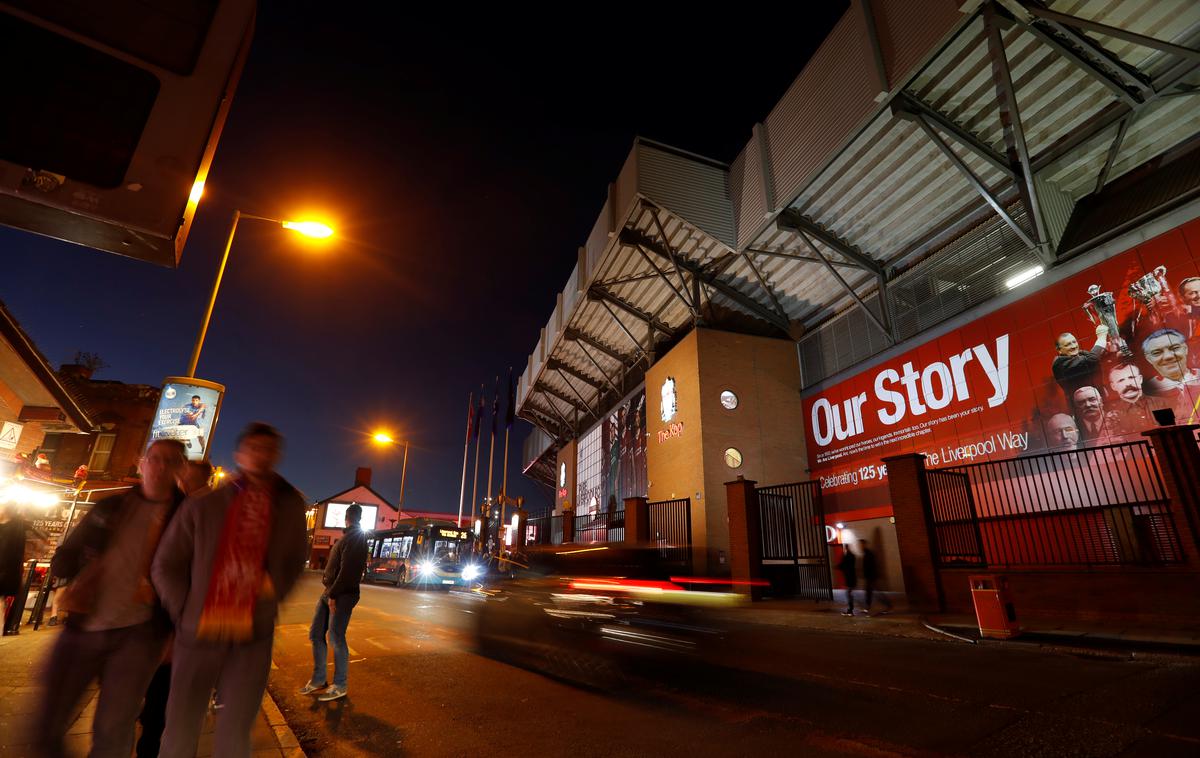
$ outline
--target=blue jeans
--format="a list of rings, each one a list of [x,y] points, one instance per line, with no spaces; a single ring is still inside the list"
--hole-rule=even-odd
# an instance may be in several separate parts
[[[334,685],[340,687],[347,686],[349,651],[345,636],[353,608],[359,600],[359,594],[344,594],[334,598],[336,609],[331,618],[327,599],[323,596],[318,602],[310,630],[310,639],[312,643],[314,666],[311,682],[315,685],[322,686],[327,683],[327,655],[326,632],[334,650]]]

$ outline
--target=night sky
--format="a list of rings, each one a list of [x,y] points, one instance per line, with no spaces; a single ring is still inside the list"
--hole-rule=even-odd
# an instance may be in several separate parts
[[[0,227],[5,268],[0,296],[55,367],[82,351],[98,353],[109,366],[95,377],[158,386],[164,376],[184,374],[233,210],[277,217],[301,217],[308,209],[332,221],[339,236],[321,247],[266,223],[245,222],[240,226],[197,375],[228,386],[212,453],[215,464],[231,467],[233,435],[251,419],[275,423],[288,439],[282,473],[314,500],[349,488],[357,465],[375,469],[375,488],[394,502],[400,487],[400,458],[372,447],[366,433],[382,425],[411,440],[405,507],[454,512],[458,504],[467,395],[484,381],[490,400],[496,374],[521,371],[637,134],[727,162],[735,158],[847,3],[807,3],[781,14],[696,13],[695,6],[677,16],[620,6],[562,6],[555,16],[522,15],[511,6],[492,16],[456,4],[445,17],[384,17],[372,12],[330,14],[328,3],[262,2],[255,38],[180,267],[172,270]],[[538,508],[550,505],[549,496],[520,476],[521,442],[531,427],[518,419],[510,442],[509,491]],[[502,402],[495,470],[499,481],[504,409]],[[479,491],[486,481],[486,438]]]

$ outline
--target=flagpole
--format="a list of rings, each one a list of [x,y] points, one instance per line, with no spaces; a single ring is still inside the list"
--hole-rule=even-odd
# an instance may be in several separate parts
[[[492,429],[489,450],[489,462],[487,491],[485,497],[491,498],[492,493],[494,462],[494,452],[496,432],[496,413],[498,409],[499,376],[496,376],[496,397],[494,401],[492,413]]]
[[[475,424],[475,439],[476,443],[471,506],[471,523],[473,528],[476,515],[479,460],[481,437],[478,433],[479,418]],[[481,383],[481,400],[479,412],[479,417],[481,417],[484,409],[484,393],[483,386]]]
[[[507,483],[509,438],[513,413],[512,370],[510,366],[509,385],[509,396],[507,400],[505,437],[502,474],[502,486],[500,492],[501,511],[500,516],[500,529],[504,530],[505,526],[507,495]],[[514,541],[517,536],[513,535]]]
[[[456,525],[462,527],[462,518],[465,493],[465,478],[467,465],[473,409],[473,392],[469,393],[468,409],[468,413],[464,443],[464,449],[461,482],[460,487],[460,500]]]

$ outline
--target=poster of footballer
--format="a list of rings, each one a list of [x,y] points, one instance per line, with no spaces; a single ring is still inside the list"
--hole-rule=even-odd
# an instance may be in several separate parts
[[[205,460],[208,455],[208,450],[216,424],[225,389],[223,385],[195,378],[181,377],[168,377],[164,381],[158,405],[150,430],[147,446],[154,441],[162,439],[174,439],[184,443],[189,460]]]

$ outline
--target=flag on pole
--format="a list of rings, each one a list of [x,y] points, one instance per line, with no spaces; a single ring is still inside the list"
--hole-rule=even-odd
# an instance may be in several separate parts
[[[479,437],[480,426],[482,417],[485,412],[485,397],[481,387],[481,392],[479,401],[478,410],[474,413],[472,425],[471,438],[475,439]]]
[[[508,403],[506,417],[506,428],[511,428],[513,424],[515,415],[516,391],[514,380],[513,370],[511,366],[509,370],[508,393]]]
[[[492,428],[492,436],[495,437],[497,430],[496,421],[497,423],[499,404],[499,378],[497,375],[496,380],[496,391],[494,395],[494,399],[491,416]]]

